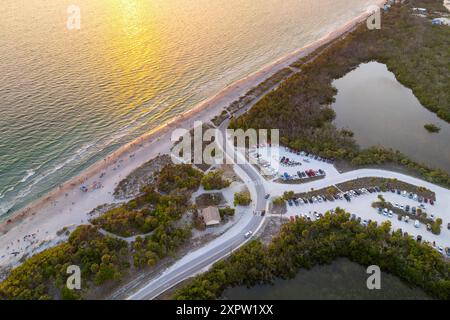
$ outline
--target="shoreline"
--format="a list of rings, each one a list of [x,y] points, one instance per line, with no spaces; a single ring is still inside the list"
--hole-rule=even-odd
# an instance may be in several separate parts
[[[147,133],[121,147],[103,159],[84,170],[82,172],[21,209],[4,218],[0,223],[0,267],[13,266],[18,263],[25,254],[33,254],[42,250],[48,245],[56,244],[61,238],[55,233],[63,227],[74,226],[87,222],[89,212],[98,206],[107,203],[116,203],[121,202],[113,198],[112,193],[119,182],[135,169],[160,154],[169,152],[172,145],[170,135],[173,128],[184,128],[189,130],[195,121],[200,121],[208,122],[234,101],[281,69],[289,66],[294,62],[312,52],[323,45],[333,42],[349,32],[356,26],[365,20],[370,13],[363,13],[317,40],[298,49],[265,66],[243,78],[232,83],[225,87],[216,94],[177,116],[167,123],[159,126]],[[79,188],[83,185],[91,185],[100,180],[102,188],[84,193]],[[20,247],[22,251],[13,257],[6,251],[11,251],[10,246]],[[25,243],[23,239],[31,235],[32,240]],[[96,176],[105,173],[105,179]],[[385,4],[385,0],[379,1],[378,5]]]

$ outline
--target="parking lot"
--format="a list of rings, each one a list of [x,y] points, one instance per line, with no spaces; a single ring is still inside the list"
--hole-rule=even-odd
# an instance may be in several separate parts
[[[258,164],[264,171],[272,174],[274,179],[280,179],[284,181],[293,180],[303,180],[307,181],[313,178],[338,175],[339,173],[333,165],[333,161],[330,159],[323,159],[316,155],[303,152],[295,152],[283,147],[279,147],[277,152],[273,152],[272,148],[268,146],[261,146],[257,149],[254,147],[249,149],[249,155],[258,162]]]
[[[388,210],[380,212],[378,209],[372,207],[372,203],[379,201],[378,195],[383,196],[386,201],[391,203],[395,206],[406,208],[408,205],[410,212],[415,208],[422,208],[432,219],[443,218],[440,214],[444,208],[441,207],[437,201],[434,205],[421,203],[404,195],[390,192],[376,192],[372,193],[366,192],[359,195],[349,195],[349,201],[341,194],[341,198],[330,200],[322,200],[329,197],[316,197],[307,199],[302,198],[287,204],[287,212],[286,216],[291,217],[299,216],[308,219],[315,220],[320,219],[320,215],[337,207],[344,209],[348,212],[354,214],[354,218],[360,220],[361,224],[366,224],[371,220],[380,223],[388,220],[391,224],[393,229],[401,229],[411,235],[416,239],[420,235],[423,241],[427,241],[434,245],[441,253],[445,254],[445,248],[450,246],[450,231],[445,223],[442,226],[440,235],[436,235],[427,230],[426,225],[422,223],[416,224],[414,219],[406,219],[398,220],[398,215]]]
[[[402,190],[394,192],[381,192],[381,190],[372,190],[372,193],[359,190],[347,194],[349,199],[345,199],[344,192],[339,199],[308,199],[307,203],[300,201],[287,203],[287,213],[283,216],[294,218],[298,216],[313,220],[320,219],[320,215],[339,207],[347,211],[363,224],[373,221],[379,223],[390,220],[393,230],[401,229],[416,240],[418,236],[424,241],[428,242],[446,256],[445,248],[450,248],[450,231],[447,226],[450,221],[450,190],[408,175],[392,171],[377,169],[360,169],[342,173],[335,168],[331,159],[321,159],[315,155],[293,151],[281,146],[276,149],[266,145],[249,149],[249,156],[254,159],[263,170],[273,174],[272,178],[264,180],[265,188],[271,199],[281,196],[286,192],[292,191],[296,194],[302,194],[314,191],[317,195],[318,190],[325,190],[329,188],[336,188],[340,184],[357,179],[374,177],[386,179],[395,179],[411,185],[428,189],[435,193],[436,201],[431,204],[428,198],[427,203],[418,201],[419,197],[411,196]],[[438,236],[428,230],[425,223],[416,223],[413,215],[413,208],[422,210],[427,213],[427,216],[434,219],[441,218],[443,222],[441,228],[441,232]],[[376,209],[372,207],[372,203],[379,202],[378,195],[382,195],[387,202],[391,203],[393,208],[406,211],[408,205],[410,219],[398,220],[398,215],[394,212]],[[319,180],[307,177],[303,182],[298,179],[298,173],[313,169],[316,173],[320,168],[325,174]]]

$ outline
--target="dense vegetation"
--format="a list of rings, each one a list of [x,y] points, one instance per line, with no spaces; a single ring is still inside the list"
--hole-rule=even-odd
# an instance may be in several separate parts
[[[189,284],[178,290],[175,294],[175,299],[218,299],[226,288],[242,285],[251,286],[263,283],[269,283],[278,277],[285,279],[293,278],[301,268],[311,268],[317,265],[330,263],[338,257],[345,257],[364,266],[377,264],[384,271],[394,274],[412,285],[419,286],[432,296],[439,299],[450,299],[450,264],[435,250],[426,244],[416,242],[411,238],[406,236],[399,230],[392,232],[390,228],[390,222],[385,222],[379,226],[373,221],[366,227],[349,218],[349,214],[337,208],[336,214],[327,213],[322,219],[313,222],[302,219],[297,219],[284,225],[279,233],[267,247],[260,242],[255,240],[234,253],[227,259],[217,263],[207,272],[194,278]]]
[[[351,159],[351,163],[357,166],[380,165],[392,163],[401,165],[414,171],[424,179],[432,183],[438,184],[450,188],[450,175],[444,170],[440,168],[434,169],[430,168],[424,164],[420,164],[411,160],[406,156],[400,152],[380,147],[371,147],[360,152]]]
[[[169,164],[163,168],[159,174],[158,178],[157,183],[158,190],[167,193],[173,190],[178,189],[185,189],[193,191],[198,189],[203,175],[200,171],[188,164],[178,164],[180,165]]]
[[[175,193],[173,192],[169,195],[162,195],[155,191],[153,187],[145,187],[144,194],[122,206],[113,209],[90,221],[105,230],[124,237],[127,237],[138,234],[145,234],[151,232],[161,224],[179,219],[183,213],[187,211],[189,207],[189,197],[187,193]]]
[[[251,202],[251,195],[249,191],[243,191],[241,192],[236,192],[234,195],[234,204],[235,206],[239,205],[244,206],[248,206]]]
[[[68,241],[35,255],[26,261],[20,266],[12,271],[8,278],[0,284],[0,299],[50,299],[54,298],[73,299],[81,299],[81,292],[67,289],[66,282],[68,275],[66,271],[69,265],[77,265],[81,268],[82,289],[92,284],[100,285],[109,280],[119,280],[122,274],[128,267],[128,252],[126,242],[106,236],[102,236],[95,227],[84,225],[77,228],[70,236]]]
[[[215,170],[217,171],[211,171],[204,175],[201,181],[201,183],[205,190],[219,190],[225,188],[229,186],[231,182],[225,178],[223,176],[223,171],[219,170]]]
[[[90,292],[90,288],[101,286],[107,283],[116,284],[133,268],[152,267],[162,259],[172,255],[191,235],[191,226],[180,219],[184,213],[191,209],[190,200],[191,192],[198,189],[202,175],[199,171],[187,165],[169,165],[163,168],[155,183],[145,186],[138,197],[119,207],[111,209],[91,221],[92,225],[81,225],[72,233],[67,241],[33,256],[12,272],[0,285],[0,299],[82,299]],[[69,290],[66,286],[68,265],[76,265],[81,268],[82,290]],[[139,237],[129,244],[115,236],[103,235],[97,228],[103,229],[119,236],[128,236],[149,233],[145,238]],[[156,186],[165,193],[161,194],[156,191]]]
[[[177,228],[169,224],[162,224],[151,234],[153,235],[143,238],[139,236],[132,245],[133,249],[133,261],[135,267],[153,266],[161,259],[169,255],[174,254],[176,250],[187,240],[191,237],[191,230],[189,227],[181,228]]]
[[[336,90],[332,85],[333,80],[342,77],[360,64],[374,60],[386,64],[400,82],[412,89],[423,105],[450,123],[450,91],[448,87],[450,80],[450,52],[449,48],[450,28],[443,26],[432,26],[430,19],[412,15],[412,7],[438,7],[443,10],[442,2],[437,0],[412,0],[405,4],[396,5],[387,13],[382,15],[382,30],[370,30],[363,24],[344,38],[325,48],[321,48],[313,60],[308,56],[307,63],[302,61],[301,67],[302,71],[293,75],[283,82],[277,90],[269,93],[244,115],[231,121],[230,128],[280,129],[281,143],[295,149],[314,153],[326,158],[345,159],[358,166],[391,163],[403,165],[413,169],[429,181],[450,187],[450,176],[442,170],[435,170],[416,163],[397,152],[378,147],[360,151],[353,138],[352,132],[346,129],[338,130],[332,123],[336,113],[328,106],[335,101]]]
[[[235,215],[235,209],[230,207],[226,207],[224,208],[219,208],[219,213],[222,219],[226,217],[233,216]]]

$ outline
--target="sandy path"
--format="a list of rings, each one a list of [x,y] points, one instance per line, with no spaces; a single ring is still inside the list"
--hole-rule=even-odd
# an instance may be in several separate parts
[[[81,174],[62,185],[18,212],[0,225],[0,267],[9,267],[17,265],[21,257],[27,254],[34,254],[60,241],[64,238],[57,235],[57,231],[67,226],[74,227],[87,221],[89,212],[101,204],[117,202],[112,195],[116,185],[133,170],[159,154],[168,153],[171,146],[170,136],[173,128],[181,128],[190,129],[196,120],[206,122],[219,113],[228,105],[278,71],[288,66],[302,57],[307,55],[319,47],[341,36],[366,19],[368,13],[364,13],[319,40],[296,51],[223,89],[221,92],[188,111],[175,118],[169,123],[162,126],[124,146],[103,160],[89,168]],[[80,190],[80,185],[90,186],[95,182],[100,182],[103,187],[85,193]],[[102,172],[105,176],[100,179]]]

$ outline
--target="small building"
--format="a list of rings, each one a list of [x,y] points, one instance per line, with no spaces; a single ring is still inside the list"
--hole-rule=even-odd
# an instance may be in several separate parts
[[[220,224],[221,220],[220,214],[218,208],[216,207],[210,206],[201,210],[201,216],[203,220],[207,227],[210,226],[214,226]]]

